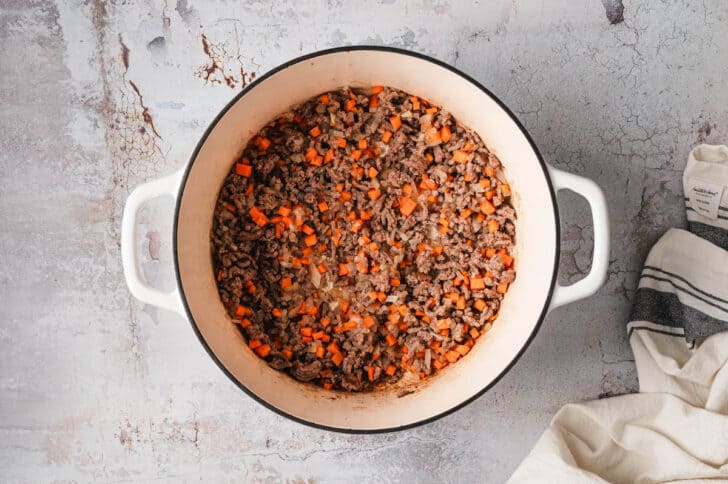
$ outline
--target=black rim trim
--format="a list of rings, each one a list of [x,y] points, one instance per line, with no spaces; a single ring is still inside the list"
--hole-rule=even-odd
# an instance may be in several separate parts
[[[339,47],[317,51],[291,60],[270,70],[247,86],[230,101],[217,115],[210,124],[197,144],[184,171],[176,199],[173,224],[173,257],[178,290],[188,319],[198,339],[208,354],[225,375],[246,394],[265,407],[280,415],[307,426],[328,431],[351,434],[375,434],[392,432],[409,429],[430,423],[449,415],[475,401],[496,384],[518,362],[532,342],[542,325],[548,311],[558,274],[558,267],[560,256],[560,222],[556,196],[546,163],[530,135],[510,109],[496,96],[479,82],[456,68],[444,62],[423,54],[394,47],[358,45]],[[451,71],[472,84],[495,101],[508,115],[526,138],[537,157],[549,188],[556,226],[555,235],[555,252],[552,278],[547,297],[538,320],[524,345],[502,371],[490,383],[466,400],[434,416],[401,426],[376,429],[349,429],[324,425],[297,417],[282,410],[259,397],[240,382],[220,361],[204,339],[189,308],[182,284],[178,260],[177,231],[182,196],[189,174],[198,154],[210,134],[220,120],[237,101],[269,77],[291,66],[310,59],[334,53],[361,50],[371,50],[395,53],[409,56],[424,60]]]

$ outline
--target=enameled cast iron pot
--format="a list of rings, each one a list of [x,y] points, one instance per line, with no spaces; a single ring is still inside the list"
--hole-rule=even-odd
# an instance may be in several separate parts
[[[549,310],[593,294],[605,281],[609,247],[607,206],[601,190],[590,180],[560,171],[546,164],[525,129],[503,103],[472,78],[437,60],[403,50],[379,47],[347,47],[318,52],[294,60],[267,73],[238,94],[222,111],[201,138],[187,166],[179,172],[138,187],[127,199],[122,221],[122,256],[126,281],[132,294],[143,302],[173,311],[189,319],[203,346],[225,374],[243,390],[269,408],[302,423],[333,430],[353,432],[375,432],[402,429],[433,420],[465,405],[487,390],[514,365],[536,333]],[[365,86],[385,84],[422,97],[450,111],[459,121],[477,131],[491,151],[500,158],[514,194],[513,201],[517,214],[515,255],[517,276],[504,300],[496,323],[465,358],[421,383],[404,389],[366,393],[334,392],[299,382],[271,368],[248,349],[238,328],[232,324],[218,296],[211,259],[210,234],[215,203],[224,178],[252,135],[268,122],[296,104],[324,92],[346,86]],[[175,291],[166,294],[147,285],[141,276],[135,242],[135,217],[140,206],[149,199],[164,195],[175,197],[173,245],[177,284]],[[589,274],[572,286],[562,287],[556,282],[560,242],[559,218],[555,192],[567,188],[585,197],[591,208],[594,230],[593,260]]]

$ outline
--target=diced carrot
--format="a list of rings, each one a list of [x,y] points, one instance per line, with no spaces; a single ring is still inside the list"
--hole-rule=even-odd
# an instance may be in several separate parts
[[[456,307],[458,310],[462,310],[466,308],[465,300],[464,296],[460,295],[458,298],[456,305]]]
[[[325,200],[320,200],[322,201],[318,202],[318,207],[319,211],[324,212],[325,212],[330,208]]]
[[[236,174],[237,174],[244,177],[250,177],[252,173],[252,166],[247,164],[237,163],[236,166]]]
[[[474,277],[470,278],[470,289],[473,290],[481,290],[485,288],[484,278],[477,276],[479,277]]]
[[[303,224],[301,229],[306,235],[310,235],[315,233],[315,231],[313,228],[306,224]]]
[[[439,370],[447,366],[447,362],[444,362],[436,359],[432,361],[432,364],[435,368]]]
[[[441,143],[441,138],[440,133],[439,131],[435,129],[431,129],[426,133],[425,138],[426,142],[431,145],[433,145]]]
[[[481,188],[485,189],[490,187],[490,179],[488,178],[481,178],[478,183]]]
[[[447,143],[451,138],[451,131],[449,127],[447,126],[443,126],[440,131],[440,136],[443,142]]]
[[[333,363],[337,366],[341,366],[340,365],[343,361],[344,358],[342,354],[340,353],[336,353],[334,354],[333,354],[331,359]]]
[[[240,317],[241,318],[247,315],[253,314],[250,308],[240,305],[239,304],[236,308],[235,313],[236,317]]]
[[[437,247],[433,247],[432,252],[435,257],[436,257],[442,254],[443,250],[443,246],[435,246]]]
[[[485,254],[486,257],[489,258],[493,257],[496,253],[496,249],[492,248],[488,248],[490,249],[486,249]]]
[[[256,339],[251,339],[248,344],[249,348],[254,350],[255,349],[259,347],[263,344],[260,340]]]
[[[448,319],[440,319],[436,321],[435,326],[437,330],[443,330],[450,329],[452,325],[451,321]]]
[[[347,191],[345,191],[341,193],[340,197],[340,201],[344,202],[350,200],[351,200],[352,196],[351,192]]]
[[[257,225],[262,227],[268,223],[268,219],[266,215],[259,209],[254,206],[249,210],[249,214],[252,219]]]
[[[291,213],[291,209],[289,208],[284,206],[280,206],[278,209],[278,214],[279,214],[284,217],[288,217]]]
[[[513,257],[506,253],[500,253],[499,255],[502,260],[505,267],[509,268],[512,266],[513,262]]]
[[[394,115],[396,116],[391,116],[389,119],[394,131],[396,131],[400,128],[402,123],[401,118],[399,115]]]
[[[362,317],[362,323],[365,328],[370,328],[376,324],[376,323],[375,319],[371,316],[370,315],[366,315]]]
[[[500,282],[502,283],[498,283],[496,287],[496,292],[500,294],[504,294],[507,292],[508,288],[508,283],[506,283]]]
[[[375,176],[377,176],[379,172],[373,167],[369,167],[367,170],[367,176],[372,179],[377,177]]]
[[[412,185],[408,183],[404,184],[402,191],[405,195],[410,195],[413,193],[413,189],[414,190]]]
[[[436,107],[432,107],[427,109],[424,111],[428,114],[435,114],[437,112],[437,108]]]
[[[314,234],[310,234],[312,235],[308,235],[304,238],[304,242],[307,247],[310,247],[314,245],[318,242],[317,236]]]
[[[397,342],[397,338],[395,337],[391,334],[387,334],[386,338],[385,338],[387,343],[389,346],[393,346]]]
[[[319,273],[323,273],[327,272],[327,267],[322,263],[317,266],[317,269]]]
[[[350,273],[350,269],[348,265],[339,263],[338,266],[339,266],[339,270],[338,272],[339,276],[344,276]]]
[[[311,337],[313,333],[313,328],[311,327],[302,327],[300,330],[300,331],[303,337],[304,336]]]
[[[452,350],[447,352],[446,356],[447,360],[451,363],[455,363],[460,357],[460,354],[455,351]]]
[[[325,154],[324,158],[324,162],[327,163],[331,162],[334,159],[335,155],[334,151],[331,147]]]
[[[468,208],[465,209],[460,212],[460,217],[466,219],[472,214],[472,210]]]
[[[291,359],[293,355],[293,353],[291,349],[290,348],[286,348],[281,351],[284,356],[288,359]]]
[[[361,209],[360,211],[359,218],[364,221],[371,220],[372,216],[372,212],[364,209]]]
[[[496,174],[495,173],[494,169],[488,166],[484,170],[487,176],[492,177]]]
[[[368,366],[367,368],[367,372],[368,380],[370,381],[374,381],[375,369],[375,367],[373,366]]]
[[[271,346],[267,344],[262,344],[261,346],[257,347],[254,351],[262,358],[264,358],[270,354],[271,350]]]
[[[322,104],[327,105],[329,102],[329,97],[327,94],[323,94],[319,96],[319,100]]]
[[[392,136],[392,132],[390,131],[384,131],[381,137],[382,142],[386,143],[385,144],[389,142]]]
[[[325,354],[325,350],[323,346],[318,346],[316,349],[315,354],[317,358],[323,358]]]
[[[385,370],[385,373],[390,376],[393,376],[396,372],[397,369],[396,366],[389,364]]]
[[[399,210],[402,215],[407,216],[411,215],[417,206],[417,202],[412,199],[408,197],[400,197],[400,203]]]
[[[227,210],[231,212],[231,213],[235,213],[237,210],[235,205],[228,203],[226,205]]]
[[[331,390],[333,387],[333,383],[328,381],[323,383],[323,388],[327,390]]]
[[[283,316],[281,309],[275,308],[271,310],[273,317],[277,317],[279,318]]]
[[[473,304],[473,307],[479,311],[481,311],[481,312],[486,308],[486,304],[484,300],[482,299],[476,299]]]
[[[453,154],[453,160],[459,163],[464,163],[468,161],[468,157],[469,157],[468,153],[462,150],[456,150]]]
[[[483,200],[480,205],[479,207],[482,212],[487,215],[491,215],[492,214],[496,211],[495,207],[491,202],[487,200]]]
[[[398,287],[400,284],[400,279],[396,278],[391,278],[390,281],[390,285],[396,287]]]
[[[318,156],[318,152],[315,147],[311,147],[305,152],[304,157],[307,161],[311,162]]]
[[[253,142],[255,146],[264,151],[265,150],[270,146],[271,142],[269,139],[264,137],[259,136],[255,138]]]
[[[454,350],[462,356],[465,356],[470,350],[471,349],[467,346],[463,345],[457,345]]]
[[[369,102],[369,108],[371,109],[375,109],[379,107],[379,98],[375,95],[376,96],[371,96]]]
[[[362,152],[363,151],[356,149],[358,150],[353,150],[351,154],[353,159],[357,161],[361,158]]]
[[[381,190],[374,188],[372,188],[368,190],[368,198],[372,200],[374,200],[378,199],[381,194]]]
[[[494,190],[488,190],[484,193],[486,200],[492,200],[494,196],[495,193]]]
[[[327,334],[323,331],[317,331],[312,334],[313,339],[316,340],[322,340],[326,335]]]
[[[353,99],[348,99],[345,104],[345,108],[346,112],[356,112],[357,110],[356,105],[356,101]]]
[[[441,342],[438,340],[433,340],[430,344],[430,348],[433,349],[437,349],[441,347]]]
[[[313,137],[318,137],[321,133],[321,131],[319,127],[317,126],[315,126],[309,130],[309,135]]]
[[[289,277],[284,277],[283,279],[282,277],[280,284],[282,289],[286,289],[292,286],[292,279]]]
[[[332,354],[341,353],[341,349],[340,349],[338,344],[334,341],[329,345],[325,348]]]
[[[254,190],[254,185],[253,183],[249,183],[248,187],[246,189],[245,194],[246,196],[250,196],[253,194]]]
[[[324,328],[328,326],[330,323],[329,319],[325,317],[322,317],[319,322]]]
[[[490,233],[494,233],[498,231],[500,226],[497,220],[491,219],[490,221],[489,219],[487,226],[489,234]]]
[[[383,91],[384,89],[384,87],[380,85],[376,85],[371,87],[371,94],[375,95]]]
[[[466,151],[471,151],[474,147],[473,143],[469,140],[467,140],[463,148]]]
[[[437,190],[438,186],[434,180],[429,178],[424,178],[426,179],[423,179],[419,186],[422,189],[433,190]]]

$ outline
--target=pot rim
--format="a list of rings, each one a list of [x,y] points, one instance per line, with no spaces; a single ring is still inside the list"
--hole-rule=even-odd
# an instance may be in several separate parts
[[[296,422],[316,429],[348,434],[380,434],[410,429],[436,421],[461,409],[479,398],[501,380],[504,375],[512,369],[530,345],[539,331],[548,312],[558,274],[558,266],[560,258],[560,219],[555,191],[546,163],[529,133],[509,108],[494,94],[475,79],[449,64],[424,54],[395,47],[374,45],[352,45],[319,50],[290,60],[270,70],[250,83],[231,99],[215,117],[209,125],[198,142],[184,170],[176,197],[173,224],[173,258],[177,287],[184,310],[195,334],[209,356],[226,376],[240,389],[257,402],[277,414]],[[335,53],[366,50],[400,54],[423,60],[453,72],[476,87],[496,102],[499,107],[505,111],[524,136],[536,155],[546,180],[550,194],[555,222],[555,248],[552,275],[547,296],[540,314],[527,340],[507,365],[492,381],[469,398],[450,408],[433,416],[400,426],[372,429],[352,429],[325,425],[290,414],[259,397],[238,380],[221,362],[204,339],[188,305],[182,283],[179,265],[178,242],[178,224],[182,197],[190,171],[203,145],[222,117],[243,97],[264,81],[275,74],[293,65],[315,58]]]

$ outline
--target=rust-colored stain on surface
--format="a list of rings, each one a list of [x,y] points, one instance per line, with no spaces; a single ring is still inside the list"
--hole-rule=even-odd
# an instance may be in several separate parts
[[[231,54],[225,46],[225,42],[217,44],[211,42],[205,33],[202,33],[201,38],[202,50],[208,58],[208,62],[198,67],[195,72],[196,76],[211,84],[224,84],[233,89],[240,87],[243,88],[257,76],[255,72],[249,73],[245,71],[243,64],[238,41],[235,42],[236,55]],[[235,62],[239,63],[237,69],[230,68],[229,65]],[[236,39],[238,38],[236,29]]]

